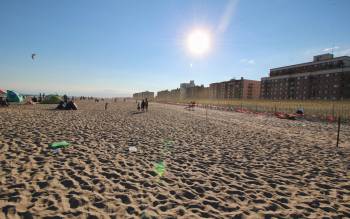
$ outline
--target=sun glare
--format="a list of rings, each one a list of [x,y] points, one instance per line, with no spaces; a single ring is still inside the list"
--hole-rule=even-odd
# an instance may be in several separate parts
[[[208,53],[209,50],[211,45],[211,41],[210,34],[206,31],[198,29],[193,31],[188,35],[187,40],[187,46],[191,54],[199,56]]]

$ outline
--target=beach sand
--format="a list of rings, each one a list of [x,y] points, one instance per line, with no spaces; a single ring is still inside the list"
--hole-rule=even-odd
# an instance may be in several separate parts
[[[8,109],[0,107],[0,218],[206,218],[350,218],[350,128],[346,125],[342,126],[339,149],[335,148],[337,125],[315,122],[282,120],[272,117],[211,110],[197,109],[193,111],[184,110],[183,107],[151,103],[147,113],[136,113],[136,102],[124,102],[110,103],[106,112],[104,108],[104,102],[80,101],[78,111],[55,111],[53,105],[12,106]],[[68,147],[57,151],[48,148],[50,143],[63,140],[72,144]],[[164,175],[154,167],[162,161],[164,165]],[[129,146],[137,147],[137,152],[129,152]]]

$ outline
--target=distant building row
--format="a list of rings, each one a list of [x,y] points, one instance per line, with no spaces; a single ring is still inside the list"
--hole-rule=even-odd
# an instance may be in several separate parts
[[[209,84],[209,87],[200,86],[196,86],[194,81],[180,84],[180,88],[172,90],[165,90],[157,92],[157,99],[162,100],[189,99],[282,99],[330,99],[335,100],[350,99],[350,56],[343,56],[335,58],[332,54],[325,54],[314,56],[314,60],[310,62],[288,66],[270,69],[269,77],[262,78],[261,81],[249,80],[243,78]],[[150,95],[149,98],[154,97],[153,91],[134,94],[134,98],[143,99],[145,94]]]
[[[146,99],[147,97],[148,101],[152,101],[154,98],[154,92],[144,91],[146,92],[134,93],[133,95],[133,99],[138,100]]]
[[[172,91],[165,90],[157,93],[157,98],[161,100],[174,99],[232,99],[236,98],[241,99],[255,99],[259,98],[260,94],[260,81],[248,80],[242,78],[238,80],[233,79],[228,81],[213,83],[208,86],[210,87],[199,86],[195,86],[194,81],[190,81],[190,83],[184,83],[180,84],[180,89],[170,90]]]

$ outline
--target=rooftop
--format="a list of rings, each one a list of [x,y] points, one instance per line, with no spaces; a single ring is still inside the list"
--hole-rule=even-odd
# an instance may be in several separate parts
[[[297,67],[300,67],[312,65],[324,63],[326,63],[330,61],[341,61],[346,60],[350,62],[350,57],[348,56],[342,56],[334,58],[334,57],[326,59],[322,59],[317,58],[323,55],[321,55],[317,56],[314,56],[314,61],[310,62],[309,62],[298,64],[291,65],[280,67],[270,69],[270,71],[274,71],[286,69]],[[326,55],[328,54],[323,54]]]

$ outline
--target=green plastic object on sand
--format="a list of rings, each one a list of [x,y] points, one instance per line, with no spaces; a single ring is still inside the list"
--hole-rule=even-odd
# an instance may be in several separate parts
[[[163,161],[160,162],[155,164],[155,171],[161,178],[164,174],[165,172],[165,166]]]
[[[64,148],[69,146],[71,144],[65,141],[61,141],[59,142],[55,142],[50,145],[50,147],[55,149],[60,148]]]

